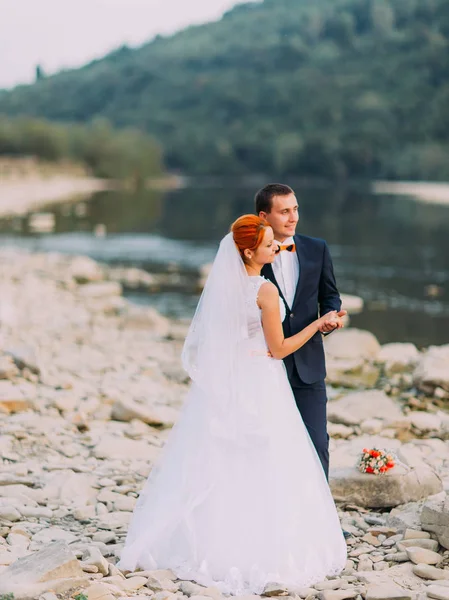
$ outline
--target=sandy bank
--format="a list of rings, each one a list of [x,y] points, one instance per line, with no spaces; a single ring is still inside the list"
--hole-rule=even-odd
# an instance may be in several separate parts
[[[420,201],[437,204],[449,205],[449,183],[425,182],[417,182],[407,181],[399,182],[377,181],[372,184],[373,192],[379,194],[386,194],[411,196]]]
[[[48,178],[34,177],[19,179],[0,179],[0,217],[12,215],[20,215],[36,209],[43,204],[67,201],[76,196],[86,196],[96,191],[108,188],[112,185],[110,181],[86,177],[77,177],[66,175],[57,175]]]

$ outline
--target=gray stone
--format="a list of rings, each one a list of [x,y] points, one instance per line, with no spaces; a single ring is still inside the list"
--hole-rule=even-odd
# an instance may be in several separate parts
[[[153,591],[156,592],[162,591],[177,592],[180,586],[174,582],[170,579],[154,576],[156,575],[152,575],[147,578],[146,586]],[[190,596],[197,596],[204,593],[204,588],[201,588],[201,594],[197,590]]]
[[[178,415],[178,411],[166,406],[154,406],[138,403],[129,398],[120,398],[113,404],[111,417],[116,420],[129,422],[134,419],[138,419],[149,425],[171,427],[176,422]]]
[[[368,571],[372,571],[373,569],[373,563],[370,558],[361,558],[358,565],[358,571],[364,571],[362,572]]]
[[[404,539],[398,542],[398,549],[402,551],[406,548],[411,547],[418,547],[430,550],[434,552],[438,550],[439,546],[438,541],[432,539],[420,538],[412,539]]]
[[[421,525],[424,530],[435,533],[439,542],[444,548],[449,549],[449,495],[439,495],[438,497],[429,499],[424,505],[421,514]]]
[[[82,256],[78,256],[72,260],[69,271],[69,275],[79,284],[84,284],[102,281],[104,277],[103,272],[98,263],[88,257]]]
[[[106,434],[101,439],[94,449],[93,453],[96,458],[107,459],[116,459],[127,460],[144,459],[150,461],[155,461],[161,449],[151,445],[145,440],[133,440]]]
[[[98,531],[92,537],[93,541],[101,542],[105,544],[112,543],[116,541],[116,534],[112,532],[106,531]]]
[[[39,600],[58,600],[58,598],[55,594],[51,592],[49,592],[42,594],[39,598]]]
[[[287,588],[281,584],[275,582],[271,582],[266,585],[261,595],[264,596],[270,597],[279,596],[285,596],[287,592]]]
[[[419,577],[423,579],[436,580],[449,580],[449,570],[445,570],[437,568],[433,566],[424,564],[413,565],[413,573]]]
[[[94,566],[98,569],[98,571],[104,575],[108,575],[109,569],[109,563],[102,555],[99,549],[94,546],[90,546],[84,553],[82,556],[82,560],[84,564]]]
[[[427,392],[432,391],[436,388],[441,388],[446,391],[449,391],[449,344],[442,346],[433,346],[429,347],[418,363],[414,373],[414,380],[416,385]]]
[[[403,418],[403,422],[408,423],[420,432],[422,433],[434,431],[440,431],[442,423],[442,418],[437,414],[427,413],[420,411],[414,411],[410,413],[410,414]]]
[[[403,551],[405,552],[398,552],[385,555],[385,560],[387,561],[400,563],[408,561],[409,559],[407,552]]]
[[[178,595],[168,591],[159,591],[161,592],[157,592],[152,596],[152,600],[179,600],[179,596]]]
[[[198,584],[188,581],[181,581],[179,588],[179,589],[184,595],[189,597],[195,595],[200,595],[204,593],[204,587]]]
[[[304,599],[308,597],[309,596],[316,594],[316,590],[312,588],[308,587],[304,587],[288,586],[287,590],[289,595],[294,597],[295,596],[300,597],[298,598]]]
[[[421,504],[418,502],[412,502],[397,508],[393,508],[387,517],[387,521],[390,526],[397,527],[399,531],[404,531],[408,528],[417,528],[421,526],[420,516],[421,512]]]
[[[116,511],[102,515],[97,525],[99,529],[112,530],[120,529],[126,527],[129,522],[131,517],[131,513],[127,512],[120,512]]]
[[[433,598],[437,600],[449,600],[449,590],[447,587],[439,585],[431,585],[426,589],[428,597]]]
[[[376,476],[359,472],[356,468],[331,469],[330,478],[330,486],[334,499],[338,502],[370,508],[382,508],[393,507],[424,498],[442,491],[442,482],[432,469],[423,465],[416,468],[407,469],[397,464],[392,470],[380,476]]]
[[[357,587],[352,589],[342,589],[330,590],[320,591],[319,596],[320,600],[344,600],[357,597],[359,594],[359,590]]]
[[[442,561],[442,557],[437,553],[431,550],[425,549],[426,548],[414,547],[407,547],[406,550],[407,554],[412,562],[416,564],[421,564],[434,565],[438,564]]]
[[[123,595],[117,587],[106,583],[98,582],[99,583],[94,583],[87,588],[88,589],[83,590],[84,595],[87,596],[88,600],[110,600],[115,599],[115,594]]]
[[[366,600],[412,600],[413,596],[411,591],[402,588],[393,584],[388,585],[369,585],[367,589]]]
[[[326,364],[327,375],[326,379],[327,383],[336,386],[340,386],[350,388],[370,388],[376,385],[380,375],[380,369],[375,365],[368,363],[362,358],[341,358],[327,357]]]
[[[4,506],[0,506],[0,519],[1,519],[13,522],[20,520],[21,516],[20,512],[13,506],[9,505],[2,505]]]
[[[405,540],[412,539],[416,540],[417,539],[430,539],[430,535],[428,532],[424,531],[407,528],[404,533],[403,539]]]
[[[368,390],[366,391],[352,392],[340,399],[328,403],[327,415],[329,421],[342,424],[349,426],[357,425],[366,420],[380,417],[386,423],[391,423],[403,418],[403,415],[397,403],[380,390]]]
[[[72,533],[61,528],[56,526],[46,528],[42,529],[32,537],[33,542],[37,542],[40,544],[47,544],[58,541],[67,543],[68,544],[77,540],[77,536]]]
[[[80,581],[85,582],[87,581],[78,561],[65,542],[56,542],[49,545],[44,549],[19,559],[7,568],[2,574],[0,585],[0,593],[6,594],[10,593],[26,597],[27,591],[31,590],[35,592],[39,587],[41,594],[51,589],[45,586],[36,587],[36,584],[43,584],[60,580],[64,580],[67,589],[74,589],[69,586]]]
[[[419,352],[415,345],[410,343],[390,343],[382,346],[380,351],[377,356],[376,361],[384,364],[384,368],[387,376],[390,377],[396,373],[402,373],[414,368],[419,358]]]
[[[331,357],[355,359],[359,358],[368,359],[376,359],[381,349],[380,345],[375,337],[371,332],[353,328],[348,328],[338,332],[338,335],[332,336],[326,336],[324,342],[326,354]]]
[[[320,591],[333,590],[340,588],[344,582],[344,581],[337,579],[329,579],[331,580],[326,580],[318,583],[313,586],[316,590]]]

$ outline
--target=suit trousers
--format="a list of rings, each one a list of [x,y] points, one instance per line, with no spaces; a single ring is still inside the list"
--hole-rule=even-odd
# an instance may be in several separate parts
[[[301,415],[320,460],[327,479],[329,475],[329,437],[327,433],[327,397],[325,381],[321,380],[311,384],[308,384],[302,381],[295,367],[291,376],[289,379],[298,409]]]

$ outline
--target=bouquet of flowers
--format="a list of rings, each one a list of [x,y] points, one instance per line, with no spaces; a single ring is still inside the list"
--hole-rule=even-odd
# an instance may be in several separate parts
[[[385,450],[374,448],[370,449],[364,448],[360,460],[358,467],[361,472],[378,475],[384,473],[395,466],[395,463],[392,455]]]

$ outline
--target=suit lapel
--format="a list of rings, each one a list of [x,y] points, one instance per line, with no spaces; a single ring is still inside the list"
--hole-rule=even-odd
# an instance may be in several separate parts
[[[262,274],[268,279],[276,286],[283,301],[287,312],[288,314],[290,311],[290,307],[289,307],[280,287],[275,277],[274,272],[272,266],[272,264],[268,263],[263,267]]]
[[[304,281],[303,273],[304,275],[305,257],[304,250],[301,238],[297,233],[294,237],[296,248],[296,252],[299,264],[299,277],[296,289],[292,306],[292,311],[298,301],[301,292],[302,284]]]

